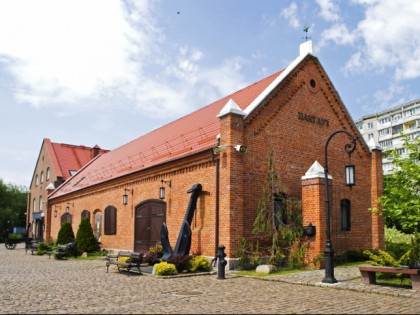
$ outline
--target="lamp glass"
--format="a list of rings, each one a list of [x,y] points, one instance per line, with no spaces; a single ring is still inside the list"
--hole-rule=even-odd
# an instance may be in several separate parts
[[[159,188],[159,197],[161,200],[165,199],[165,189],[163,186]]]
[[[66,207],[66,213],[69,213],[69,207]]]
[[[125,194],[123,196],[123,204],[126,205],[127,205],[128,201],[128,196],[129,195]]]
[[[346,185],[350,187],[355,185],[355,166],[350,164],[349,164],[345,166],[346,184]]]
[[[57,210],[54,210],[54,217],[57,217]]]

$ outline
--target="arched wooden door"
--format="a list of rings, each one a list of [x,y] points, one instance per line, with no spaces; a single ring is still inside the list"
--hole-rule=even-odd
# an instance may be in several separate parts
[[[160,237],[160,231],[163,223],[166,219],[166,203],[159,200],[150,200],[142,203],[135,207],[135,211],[136,215],[135,220],[135,239],[134,250],[138,252],[147,252],[149,248],[161,242]]]

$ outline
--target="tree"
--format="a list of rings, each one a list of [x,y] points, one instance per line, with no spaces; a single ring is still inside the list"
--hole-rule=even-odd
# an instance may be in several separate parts
[[[268,157],[267,173],[266,174],[257,208],[257,214],[253,224],[253,234],[266,239],[271,237],[270,262],[275,265],[283,265],[285,258],[289,267],[300,267],[303,263],[303,257],[305,250],[300,241],[300,239],[303,234],[302,224],[301,205],[300,201],[291,198],[287,198],[287,190],[276,170],[273,155],[273,150],[270,149]]]
[[[79,226],[76,236],[76,242],[78,254],[80,255],[84,252],[90,253],[99,251],[100,247],[98,242],[95,238],[93,232],[93,230],[90,223],[89,218],[83,218]]]
[[[69,222],[64,222],[61,227],[59,231],[56,243],[58,245],[62,245],[70,243],[75,241],[75,238],[72,226]]]
[[[385,176],[384,181],[384,194],[378,199],[381,209],[381,214],[384,216],[386,225],[389,227],[395,226],[400,231],[410,234],[416,232],[420,232],[420,139],[418,136],[411,140],[405,134],[403,141],[408,154],[403,156],[395,149],[387,153],[391,161],[394,166],[394,170],[393,174]]]
[[[12,232],[13,227],[25,227],[26,215],[27,196],[28,192],[26,188],[22,186],[18,186],[10,184],[5,184],[1,178],[0,181],[0,238],[5,237]]]

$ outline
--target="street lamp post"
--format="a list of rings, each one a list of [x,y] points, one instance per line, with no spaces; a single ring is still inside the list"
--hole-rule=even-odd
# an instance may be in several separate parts
[[[347,143],[344,148],[348,155],[350,159],[352,153],[356,147],[356,138],[352,134],[345,130],[338,130],[332,134],[328,139],[325,146],[325,167],[324,171],[325,175],[325,185],[326,197],[325,201],[326,209],[326,243],[324,251],[325,261],[325,276],[322,282],[325,283],[338,283],[334,276],[334,249],[333,251],[330,235],[330,204],[329,200],[328,179],[328,153],[327,151],[329,142],[336,134],[341,133],[346,133],[351,139],[352,143]],[[355,183],[355,166],[350,164],[345,166],[346,181],[346,185],[351,188]]]

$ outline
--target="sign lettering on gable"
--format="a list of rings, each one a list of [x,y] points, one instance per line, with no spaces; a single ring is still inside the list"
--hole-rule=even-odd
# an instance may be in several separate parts
[[[310,115],[305,114],[301,112],[298,112],[298,119],[304,121],[322,126],[329,126],[329,120],[321,118],[316,116]]]

